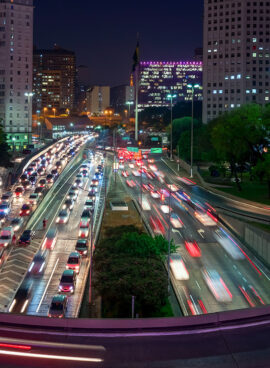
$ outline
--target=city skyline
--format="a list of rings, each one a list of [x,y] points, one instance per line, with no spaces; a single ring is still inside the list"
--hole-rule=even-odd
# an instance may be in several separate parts
[[[188,60],[192,59],[195,47],[202,47],[203,0],[194,0],[180,4],[175,0],[166,9],[166,13],[161,9],[165,8],[163,3],[158,4],[153,1],[143,2],[139,0],[134,8],[128,7],[123,1],[117,2],[117,5],[106,2],[90,4],[82,4],[74,9],[71,0],[55,2],[49,0],[45,3],[41,2],[35,4],[34,21],[34,45],[38,48],[50,48],[57,44],[64,48],[75,51],[78,60],[77,65],[83,64],[89,66],[88,83],[92,85],[101,84],[113,86],[128,83],[132,64],[132,56],[136,42],[136,35],[139,31],[140,45],[140,60],[165,60],[169,61]],[[63,4],[65,7],[65,17],[61,17]],[[192,17],[188,17],[184,14],[192,14]],[[48,18],[50,26],[48,28]]]

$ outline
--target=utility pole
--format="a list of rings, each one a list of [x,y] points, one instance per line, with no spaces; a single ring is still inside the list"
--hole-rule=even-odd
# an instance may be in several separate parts
[[[132,296],[132,319],[134,319],[134,315],[135,305],[135,296]]]
[[[90,243],[90,262],[89,281],[89,304],[93,303],[92,302],[92,268],[93,264],[92,266],[93,244],[93,223],[94,217],[92,212],[91,219],[91,226]]]
[[[195,88],[199,88],[201,86],[198,84],[188,84],[187,87],[191,88],[192,92],[192,104],[191,121],[191,149],[190,162],[191,160],[190,169],[190,177],[193,178],[193,141],[194,123],[194,90]]]
[[[168,238],[168,256],[167,260],[168,284],[168,293],[170,293],[170,262],[171,244],[171,187],[169,184],[169,221]]]

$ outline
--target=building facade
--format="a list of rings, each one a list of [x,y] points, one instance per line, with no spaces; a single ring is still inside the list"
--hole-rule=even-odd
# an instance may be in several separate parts
[[[170,103],[167,95],[172,93],[176,95],[174,102],[181,101],[190,101],[192,98],[192,89],[188,87],[188,84],[195,83],[200,85],[199,89],[194,90],[194,100],[202,100],[202,62],[198,61],[186,62],[140,62],[139,91],[139,104],[138,106],[139,110],[149,107],[169,106]]]
[[[116,86],[111,88],[110,91],[110,102],[111,106],[115,109],[115,112],[120,113],[124,111],[125,110],[130,108],[129,103],[132,108],[132,102],[134,105],[134,86],[126,85],[119,85],[121,86]]]
[[[76,63],[75,53],[71,51],[63,49],[58,46],[54,46],[53,50],[34,50],[33,75],[34,105],[34,109],[39,110],[46,108],[50,109],[55,108],[59,112],[63,112],[67,109],[72,111],[74,107],[75,95]]]
[[[102,115],[106,109],[110,106],[110,87],[108,86],[93,86],[88,89],[86,93],[86,101],[87,111],[91,114]]]
[[[1,0],[0,3],[0,121],[7,135],[7,142],[14,150],[23,148],[31,141],[32,119],[32,100],[31,96],[32,90],[33,42],[33,0]],[[29,93],[29,96],[24,95]]]
[[[248,103],[255,102],[263,105],[269,102],[269,87],[270,21],[270,0],[204,0],[204,54],[203,63],[204,67],[203,74],[203,121],[206,123],[224,112]]]

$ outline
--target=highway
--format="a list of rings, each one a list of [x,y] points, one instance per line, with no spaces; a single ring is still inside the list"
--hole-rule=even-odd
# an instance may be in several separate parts
[[[2,263],[0,273],[0,306],[2,311],[7,311],[16,291],[17,290],[27,271],[33,257],[41,245],[41,241],[44,235],[44,231],[42,227],[42,221],[44,217],[49,218],[50,214],[48,207],[53,200],[50,195],[53,191],[58,190],[63,184],[64,186],[68,176],[70,174],[70,168],[67,160],[64,160],[61,169],[59,169],[59,177],[54,184],[48,183],[46,184],[44,192],[42,195],[42,200],[32,207],[32,213],[30,217],[25,216],[23,224],[17,233],[17,242],[24,229],[27,227],[33,230],[33,237],[30,244],[26,247],[22,246],[14,246],[14,244],[7,247],[5,261]],[[8,226],[14,217],[20,217],[20,209],[23,204],[29,202],[29,196],[39,185],[39,181],[45,178],[48,173],[54,168],[55,162],[60,159],[55,156],[52,161],[52,162],[47,165],[44,175],[38,176],[37,184],[34,185],[24,192],[21,198],[15,198],[11,203],[11,211],[4,226]],[[69,161],[72,165],[76,165],[81,156],[81,154],[73,160]],[[57,144],[59,149],[64,154],[63,146]],[[12,189],[12,191],[20,184],[16,183]],[[75,169],[71,167],[71,171]],[[64,169],[66,165],[67,170]]]
[[[85,202],[88,194],[91,181],[94,176],[97,165],[101,162],[97,155],[97,159],[93,161],[89,173],[89,177],[83,178],[82,189],[79,189],[78,197],[73,208],[69,219],[66,224],[55,224],[55,220],[61,208],[69,189],[74,181],[78,170],[74,170],[72,176],[65,187],[53,197],[55,205],[51,210],[51,222],[48,227],[47,231],[57,226],[58,230],[58,234],[55,246],[50,252],[48,262],[43,276],[39,278],[34,278],[33,290],[32,293],[33,297],[29,303],[26,313],[32,315],[47,316],[49,307],[52,299],[58,292],[59,281],[64,270],[65,270],[69,254],[75,250],[75,246],[78,238],[79,225]],[[83,258],[79,274],[77,278],[75,293],[69,296],[66,317],[77,317],[84,291],[85,281],[88,274],[88,270],[90,259],[90,250],[87,257]],[[99,208],[102,204],[100,200],[100,191],[102,183],[100,180],[99,189],[97,195],[95,207],[94,218],[95,218]]]
[[[140,170],[135,161],[125,161],[124,170],[128,172],[128,178],[123,177],[122,173],[123,169],[119,170],[119,174],[129,193],[139,204],[142,198],[149,203],[149,210],[143,210],[143,219],[152,233],[162,233],[167,239],[169,235],[179,247],[177,253],[182,259],[188,273],[176,278],[175,274],[171,272],[172,284],[184,315],[192,315],[252,307],[263,306],[270,303],[270,273],[253,255],[218,222],[213,221],[211,217],[206,215],[208,221],[210,219],[211,226],[201,223],[195,216],[195,212],[203,213],[205,200],[196,195],[196,186],[183,183],[183,179],[171,170],[159,159],[151,166],[145,159],[143,163],[147,172],[152,174],[153,178],[145,173],[141,176],[138,172],[136,177],[132,172]],[[164,214],[161,209],[161,204],[170,205],[171,211],[177,215],[183,223],[182,227],[170,226],[170,214]],[[167,187],[167,195],[162,202],[160,198],[153,198],[150,191],[142,187],[149,184],[159,192]],[[199,248],[199,256],[191,252],[185,244],[185,240],[191,243],[196,242]],[[177,185],[178,192],[170,191],[167,184]],[[126,180],[132,180],[136,184],[133,188],[126,184]],[[186,201],[180,196],[183,191],[187,194]],[[153,224],[153,218],[159,225],[155,228]],[[218,233],[223,236],[221,242]],[[163,181],[160,176],[164,177]]]

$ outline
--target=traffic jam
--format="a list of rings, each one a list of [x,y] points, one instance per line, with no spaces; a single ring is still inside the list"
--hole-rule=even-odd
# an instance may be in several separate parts
[[[55,273],[61,273],[58,285],[56,289],[50,284],[51,276],[47,284],[52,290],[45,288],[44,292],[39,304],[38,311],[43,301],[43,297],[47,296],[50,290],[54,294],[49,302],[46,315],[52,318],[61,318],[65,317],[69,306],[69,300],[76,292],[76,288],[82,267],[86,271],[89,263],[91,247],[91,234],[96,206],[98,192],[102,183],[104,162],[102,157],[89,153],[89,158],[83,161],[78,171],[74,173],[74,180],[64,198],[54,221],[48,229],[40,248],[34,257],[30,265],[26,276],[16,294],[13,301],[10,305],[9,312],[16,313],[28,313],[28,309],[35,294],[35,290],[41,287],[44,275],[49,264],[54,262],[52,256],[61,240],[62,234],[69,232],[67,227],[70,221],[77,229],[77,239],[74,239],[72,251],[67,255],[64,267],[57,262],[51,277]],[[73,216],[73,210],[76,206],[81,213],[80,219],[75,213]],[[81,212],[81,206],[79,202],[81,198],[86,198]],[[94,172],[92,179],[90,177],[91,167]],[[74,233],[72,226],[72,234]]]
[[[265,300],[260,296],[258,277],[262,273],[244,249],[220,223],[216,210],[208,203],[204,203],[192,197],[187,188],[196,184],[188,178],[178,178],[182,180],[172,180],[171,176],[163,172],[159,160],[155,162],[155,158],[146,152],[130,152],[124,149],[118,149],[118,160],[119,174],[128,189],[141,209],[144,220],[150,228],[153,236],[162,235],[168,239],[168,235],[179,246],[177,252],[171,255],[169,261],[173,284],[181,292],[182,308],[185,315],[195,315],[236,308],[235,305],[252,307],[265,305]],[[208,254],[211,254],[210,248],[205,246],[208,242],[216,245],[214,252],[219,251],[228,261],[227,267],[233,267],[232,277],[226,270],[224,265],[219,261],[212,263]],[[249,277],[250,267],[255,273],[253,282]],[[209,291],[206,299],[203,290]],[[196,280],[192,277],[196,272]]]

